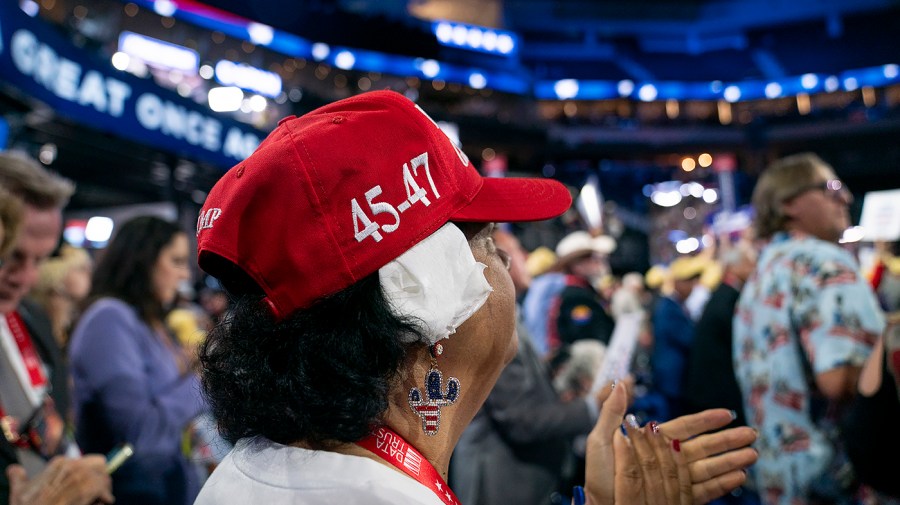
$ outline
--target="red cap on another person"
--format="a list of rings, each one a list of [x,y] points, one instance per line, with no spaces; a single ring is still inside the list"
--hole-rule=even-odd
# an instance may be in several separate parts
[[[212,276],[223,278],[223,259],[239,267],[262,288],[275,315],[280,318],[351,285],[381,268],[450,221],[503,222],[543,220],[562,214],[571,204],[571,194],[561,183],[548,179],[482,178],[465,155],[416,104],[393,91],[373,91],[328,104],[303,116],[284,118],[251,156],[228,171],[212,189],[200,214],[197,227],[199,266]]]

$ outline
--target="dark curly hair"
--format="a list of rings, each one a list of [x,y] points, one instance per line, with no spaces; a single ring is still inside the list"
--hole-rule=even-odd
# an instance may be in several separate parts
[[[404,344],[399,338],[404,334],[422,335],[412,320],[403,319],[394,314],[382,292],[377,272],[341,291],[321,300],[310,308],[297,311],[283,321],[276,321],[262,299],[262,295],[247,278],[229,284],[244,293],[231,293],[234,302],[231,313],[209,333],[200,350],[202,385],[223,437],[232,442],[244,437],[260,435],[284,445],[300,441],[317,450],[362,439],[373,430],[388,407],[388,396],[403,361],[414,344]]]

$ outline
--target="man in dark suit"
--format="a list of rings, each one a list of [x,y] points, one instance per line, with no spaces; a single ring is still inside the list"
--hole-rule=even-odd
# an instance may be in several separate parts
[[[9,499],[10,475],[14,485],[12,501],[39,504],[51,499],[59,499],[56,503],[89,504],[99,500],[110,503],[109,479],[97,458],[70,459],[62,458],[48,466],[47,457],[77,454],[77,447],[67,442],[65,423],[69,406],[68,373],[60,350],[53,339],[49,323],[34,305],[22,302],[37,281],[39,265],[57,248],[62,229],[62,209],[74,191],[74,186],[70,181],[48,171],[33,159],[18,154],[0,153],[0,184],[23,201],[23,210],[20,229],[11,250],[0,265],[0,411],[3,436],[0,445],[0,456],[4,471],[0,478],[0,505]],[[75,486],[63,478],[52,484],[48,477],[61,471],[81,475],[82,485]]]
[[[664,419],[672,419],[685,414],[684,395],[684,379],[687,362],[694,336],[695,326],[686,302],[699,281],[706,263],[699,257],[682,256],[676,259],[669,265],[668,274],[671,280],[672,289],[658,298],[653,310],[652,321],[654,336],[654,346],[651,356],[651,362],[653,389],[665,399],[665,411],[659,414]]]
[[[722,254],[719,261],[723,270],[722,280],[712,293],[696,326],[685,379],[685,400],[689,412],[698,412],[710,408],[727,408],[733,410],[737,417],[731,426],[746,425],[741,394],[736,380],[732,363],[732,320],[741,289],[755,267],[757,253],[752,245],[747,241],[740,242]]]
[[[589,433],[597,417],[601,400],[597,398],[576,399],[570,402],[561,402],[552,384],[546,367],[539,357],[519,318],[518,352],[512,362],[504,369],[484,405],[462,436],[451,460],[451,486],[456,490],[461,502],[470,505],[487,505],[499,503],[549,504],[553,493],[558,490],[566,477],[566,466],[572,467],[576,462],[572,444],[575,437]],[[509,256],[510,273],[520,300],[530,281],[525,264],[526,254],[513,234],[498,229],[494,235],[495,245]]]
[[[755,268],[757,253],[750,240],[739,242],[720,255],[719,262],[723,270],[722,280],[711,294],[697,323],[686,372],[684,393],[687,412],[699,412],[708,408],[726,408],[732,410],[736,417],[727,428],[746,425],[742,396],[736,379],[732,362],[732,350],[733,340],[732,321],[741,289]],[[712,505],[750,505],[759,503],[759,498],[753,490],[743,485],[739,490],[714,501]]]

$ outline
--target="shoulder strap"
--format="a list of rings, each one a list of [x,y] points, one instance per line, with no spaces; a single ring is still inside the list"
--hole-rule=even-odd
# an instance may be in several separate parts
[[[789,314],[792,337],[797,349],[798,357],[810,392],[809,409],[809,413],[814,422],[818,423],[826,414],[828,402],[817,385],[815,374],[811,363],[802,342],[801,334],[792,313]]]

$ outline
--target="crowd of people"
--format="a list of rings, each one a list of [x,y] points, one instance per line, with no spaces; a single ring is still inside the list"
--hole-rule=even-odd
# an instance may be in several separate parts
[[[2,189],[3,263],[0,267],[0,337],[3,341],[0,365],[0,401],[4,434],[2,450],[4,465],[2,503],[28,504],[118,502],[123,503],[191,503],[198,492],[202,475],[187,449],[196,441],[225,443],[198,431],[193,421],[209,410],[200,393],[196,364],[198,339],[185,343],[175,338],[176,329],[166,323],[180,288],[190,277],[188,232],[163,219],[144,215],[122,224],[109,244],[96,259],[86,250],[60,244],[63,209],[76,186],[20,153],[1,153],[0,158],[0,185]],[[124,463],[111,479],[106,470],[106,455],[125,442],[134,448],[134,457]],[[202,339],[204,318],[197,318],[197,332]]]
[[[755,225],[740,235],[718,237],[716,247],[643,272],[612,273],[608,261],[617,241],[597,230],[573,230],[559,241],[528,252],[506,224],[551,219],[565,212],[573,202],[568,188],[550,179],[484,178],[464,154],[415,103],[394,92],[376,91],[345,99],[281,123],[252,155],[223,176],[208,195],[195,231],[151,215],[119,223],[107,248],[90,252],[61,244],[62,213],[76,185],[25,156],[0,152],[0,419],[3,427],[0,502],[21,505],[296,503],[545,504],[562,503],[895,504],[900,494],[889,468],[871,463],[879,452],[899,446],[892,424],[900,415],[900,329],[888,315],[900,307],[883,289],[900,270],[885,247],[871,276],[838,240],[849,224],[850,194],[826,162],[808,153],[777,160],[761,175],[753,196]],[[198,265],[220,288],[191,291],[192,234],[196,233]],[[107,456],[127,442],[135,454],[112,472]]]

